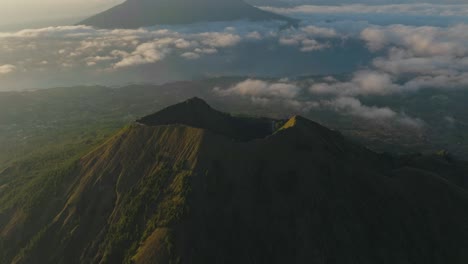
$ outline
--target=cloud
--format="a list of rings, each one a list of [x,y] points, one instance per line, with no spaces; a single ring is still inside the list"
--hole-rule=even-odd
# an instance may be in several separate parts
[[[264,41],[269,42],[274,42],[283,37],[296,38],[300,43],[298,49],[305,51],[313,51],[328,48],[329,44],[325,41],[321,42],[310,37],[337,38],[337,33],[332,29],[309,26],[293,31],[280,31],[281,22],[261,22],[235,21],[233,22],[225,22],[203,23],[186,26],[169,26],[134,29],[118,29],[112,30],[98,29],[88,26],[63,26],[21,30],[16,32],[0,32],[0,57],[7,56],[21,64],[22,68],[35,71],[41,62],[46,60],[50,63],[43,67],[51,69],[55,66],[64,71],[63,65],[70,69],[84,67],[89,67],[101,70],[121,69],[141,65],[158,63],[173,55],[188,59],[195,60],[205,56],[212,56],[224,49],[232,49],[241,44]]]
[[[312,25],[311,25],[301,28],[301,30],[309,36],[316,37],[328,38],[332,38],[339,37],[338,33],[333,29],[332,28],[328,28],[320,27]]]
[[[279,44],[287,46],[299,46],[301,51],[304,52],[318,51],[326,49],[331,48],[329,40],[341,37],[334,29],[330,28],[319,27],[310,25],[297,29],[290,29],[283,31],[279,39]]]
[[[138,45],[134,51],[129,54],[127,53],[121,53],[123,58],[113,66],[116,68],[126,67],[144,64],[154,63],[162,60],[169,52],[169,45],[175,42],[170,38],[162,38],[164,39],[159,39],[152,42],[145,43]]]
[[[389,73],[396,76],[409,75],[422,75],[426,81],[424,86],[429,86],[428,79],[438,80],[437,79],[446,78],[450,84],[462,80],[459,86],[465,85],[466,72],[468,68],[468,25],[458,25],[446,28],[436,27],[420,27],[397,25],[385,27],[372,27],[367,29],[362,32],[361,36],[367,43],[371,50],[375,51],[379,50],[386,51],[388,55],[375,58],[372,66],[381,71]],[[434,86],[439,85],[439,83],[434,83]],[[412,82],[413,85],[417,80]]]
[[[257,98],[284,98],[291,99],[297,97],[302,89],[293,84],[281,82],[277,82],[273,83],[260,80],[248,79],[229,88],[224,90],[217,88],[216,87],[214,91],[220,95],[226,96],[231,95],[249,96]]]
[[[461,5],[426,4],[427,3],[416,3],[414,4],[389,4],[385,5],[359,4],[326,5],[303,5],[291,7],[262,7],[262,9],[273,12],[287,15],[296,14],[348,14],[352,13],[359,14],[393,14],[439,16],[468,16],[468,5],[465,4]]]
[[[314,94],[327,94],[345,96],[370,95],[385,95],[399,91],[399,86],[393,83],[392,78],[389,74],[373,71],[359,71],[355,73],[350,81],[341,82],[330,77],[328,82],[316,83],[312,84],[308,91]]]
[[[421,26],[396,25],[382,26],[370,26],[362,30],[359,36],[367,45],[370,51],[376,55],[366,70],[357,70],[349,80],[340,81],[336,80],[317,82],[311,85],[309,91],[314,94],[349,96],[372,95],[385,95],[402,92],[413,92],[426,88],[449,89],[460,89],[468,87],[468,25],[461,24],[447,27]]]
[[[340,97],[335,99],[321,102],[323,106],[328,107],[332,109],[345,115],[349,115],[367,119],[380,122],[395,122],[401,125],[412,128],[421,128],[424,126],[424,122],[419,119],[410,117],[403,113],[398,113],[387,107],[366,106],[362,104],[360,100],[350,97]]]
[[[0,57],[5,62],[13,62],[22,76],[46,75],[52,73],[94,75],[104,72],[111,77],[111,72],[128,73],[133,67],[145,65],[156,68],[167,62],[173,62],[172,58],[184,58],[176,63],[182,63],[188,60],[200,60],[200,66],[196,74],[205,76],[243,74],[269,76],[330,74],[338,72],[350,73],[349,79],[316,81],[308,88],[312,94],[347,97],[369,95],[383,96],[399,92],[411,92],[426,88],[460,88],[468,84],[468,24],[451,23],[447,26],[392,25],[392,23],[404,23],[422,14],[443,17],[436,21],[463,14],[468,5],[449,6],[445,5],[413,4],[375,6],[362,4],[358,5],[324,6],[303,6],[276,10],[293,14],[303,12],[306,16],[297,28],[284,28],[284,24],[275,21],[263,22],[240,21],[207,23],[179,26],[161,26],[129,30],[111,30],[97,29],[87,26],[60,26],[0,33]],[[194,70],[173,66],[187,71],[192,78]],[[266,65],[271,61],[288,63],[276,65]],[[248,57],[253,57],[251,65],[245,67]],[[381,17],[383,22],[378,25],[371,23]],[[265,52],[255,57],[257,48]],[[424,18],[422,23],[429,23],[432,19]],[[223,63],[218,72],[216,63]],[[234,65],[226,71],[228,62]],[[134,74],[134,78],[147,78]],[[294,60],[294,69],[290,66]]]
[[[261,35],[262,34],[256,31],[254,31],[249,33],[246,36],[248,39],[259,40],[263,39],[263,36]]]
[[[198,53],[192,52],[188,52],[181,54],[181,58],[182,57],[186,59],[193,60],[200,58],[202,56]]]
[[[164,29],[109,30],[95,29],[88,26],[61,26],[36,29],[29,29],[16,32],[0,33],[0,38],[3,48],[0,55],[5,52],[21,63],[33,68],[41,61],[47,60],[50,67],[67,64],[71,67],[79,67],[83,65],[92,66],[98,65],[102,68],[112,68],[116,69],[154,63],[164,60],[169,54],[178,53],[184,57],[189,56],[193,59],[206,55],[218,53],[216,48],[226,48],[236,45],[241,41],[241,37],[230,33],[220,32],[185,33]]]
[[[352,116],[364,119],[370,121],[385,124],[393,124],[413,129],[420,129],[424,127],[424,122],[420,119],[411,117],[403,113],[398,113],[388,107],[366,106],[357,98],[343,95],[339,92],[330,99],[319,99],[321,98],[308,99],[301,94],[304,89],[286,80],[282,80],[275,82],[269,82],[261,80],[248,79],[226,89],[222,89],[217,87],[212,90],[217,96],[237,96],[243,98],[247,98],[253,104],[263,107],[280,107],[292,110],[296,113],[305,114],[312,110],[317,109],[332,111],[342,115]],[[363,72],[354,77],[357,79],[362,78],[369,79],[363,82],[377,82],[367,84],[370,86],[376,86],[380,81],[381,76],[373,76],[374,73],[368,72]],[[328,78],[329,81],[336,81],[336,80]],[[371,80],[374,78],[378,80]]]
[[[467,87],[468,83],[468,25],[461,24],[446,28],[442,27],[432,27],[426,26],[420,27],[400,25],[393,25],[384,27],[376,26],[365,29],[361,34],[362,39],[366,41],[370,49],[374,51],[386,51],[388,55],[375,58],[372,65],[376,70],[387,74],[391,74],[395,80],[402,79],[406,79],[400,86],[400,90],[407,91],[415,91],[425,88],[435,88],[442,89]]]
[[[282,79],[274,81],[269,81],[254,79],[247,79],[225,89],[217,87],[213,89],[214,94],[224,97],[233,96],[240,100],[245,99],[249,100],[254,105],[262,107],[279,107],[285,111],[285,113],[304,113],[308,112],[312,109],[319,107],[319,103],[313,101],[301,100],[301,94],[304,89],[286,79]]]
[[[242,38],[238,35],[229,33],[211,32],[207,33],[202,33],[196,36],[196,37],[201,39],[201,43],[211,47],[218,48],[227,47],[231,47],[236,45],[241,42]]]
[[[389,119],[397,117],[397,113],[387,107],[380,108],[373,106],[371,107],[362,105],[362,104],[358,99],[349,97],[342,97],[329,101],[324,101],[323,103],[333,108],[338,111],[349,114],[370,119]]]
[[[393,25],[384,27],[380,26],[376,26],[365,29],[361,34],[362,39],[366,41],[372,50],[379,50],[389,46],[394,46],[404,48],[416,56],[466,56],[468,52],[468,46],[465,41],[468,37],[468,25],[461,24],[461,25],[452,26],[447,28],[424,26],[420,27],[403,25]]]
[[[6,64],[4,65],[0,65],[0,75],[4,75],[9,74],[15,72],[17,68],[16,67],[16,66],[10,64]]]

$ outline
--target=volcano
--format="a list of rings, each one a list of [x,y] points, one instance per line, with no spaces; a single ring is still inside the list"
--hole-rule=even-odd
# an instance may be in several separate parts
[[[124,128],[99,147],[79,159],[70,169],[61,171],[51,183],[49,201],[42,201],[39,216],[35,218],[23,211],[2,215],[0,226],[5,263],[45,263],[328,263],[332,264],[367,263],[461,264],[468,263],[468,194],[466,190],[467,169],[465,164],[444,156],[421,156],[403,157],[376,153],[349,140],[339,133],[300,116],[284,120],[237,116],[215,110],[200,98],[194,98],[145,117]],[[22,225],[30,218],[32,225]]]
[[[127,0],[127,1],[108,10],[84,20],[80,24],[92,26],[99,28],[129,28],[127,29],[160,25],[188,24],[200,22],[232,21],[245,19],[254,21],[275,20],[284,21],[294,25],[297,21],[280,15],[261,10],[248,4],[241,0]]]

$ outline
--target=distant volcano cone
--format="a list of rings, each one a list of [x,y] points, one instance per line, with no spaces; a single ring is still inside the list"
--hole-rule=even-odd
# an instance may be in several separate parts
[[[127,0],[127,1],[106,11],[91,17],[79,23],[100,28],[135,28],[151,26],[161,24],[187,24],[199,22],[224,21],[228,21],[245,19],[257,21],[262,20],[280,20],[295,24],[294,20],[280,15],[264,11],[250,5],[241,0]]]

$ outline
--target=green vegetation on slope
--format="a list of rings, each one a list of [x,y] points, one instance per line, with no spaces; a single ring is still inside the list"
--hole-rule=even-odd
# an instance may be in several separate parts
[[[9,243],[11,239],[1,236],[0,242],[9,254],[3,258],[9,263],[12,258],[17,263],[311,263],[456,263],[465,263],[468,259],[468,193],[460,187],[466,180],[466,166],[446,155],[401,157],[377,154],[353,143],[342,136],[302,117],[294,117],[269,136],[242,142],[215,128],[205,129],[199,123],[189,127],[183,119],[161,125],[153,114],[154,125],[134,124],[126,127],[95,149],[82,157],[70,167],[59,170],[48,184],[52,189],[35,184],[46,193],[57,193],[58,202],[42,201],[34,206],[43,210],[50,207],[50,212],[42,211],[45,221],[34,224],[34,230],[16,246]],[[12,236],[21,236],[23,227],[13,220]],[[194,111],[198,109],[171,107],[172,111]],[[4,219],[18,219],[15,214],[7,214]]]

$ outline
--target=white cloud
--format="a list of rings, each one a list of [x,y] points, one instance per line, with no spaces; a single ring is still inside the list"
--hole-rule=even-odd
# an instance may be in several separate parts
[[[422,2],[417,4],[399,4],[383,5],[361,4],[326,5],[303,5],[291,7],[261,7],[265,10],[282,14],[339,14],[344,13],[351,14],[349,13],[362,14],[392,14],[440,16],[468,16],[468,5],[464,4],[460,5],[426,4]]]
[[[326,49],[331,48],[331,44],[329,43],[328,39],[333,39],[341,37],[334,29],[330,28],[319,27],[310,25],[297,29],[290,29],[283,31],[279,38],[279,44],[287,46],[299,46],[299,49],[303,52],[319,51]]]
[[[193,60],[200,58],[202,56],[198,53],[192,52],[188,52],[181,54],[181,58],[182,57],[186,59]]]
[[[352,115],[372,119],[389,119],[397,117],[397,113],[387,107],[380,108],[373,106],[371,107],[362,105],[362,104],[358,99],[349,97],[342,97],[329,101],[325,101],[324,103],[334,108],[338,111]]]
[[[388,107],[367,106],[361,103],[359,99],[337,93],[335,97],[326,100],[317,98],[313,100],[306,100],[301,96],[302,88],[286,80],[275,82],[270,82],[259,80],[248,79],[226,89],[214,88],[213,92],[220,96],[237,96],[248,99],[253,104],[263,107],[280,107],[292,110],[296,113],[306,113],[313,109],[331,110],[342,115],[347,115],[365,119],[371,121],[386,124],[394,124],[414,129],[419,129],[424,126],[424,122],[420,119],[411,117],[403,113],[398,113]],[[380,81],[381,76],[372,76],[376,73],[368,72],[363,72],[357,75],[356,79],[365,78],[372,90]],[[331,82],[336,80],[329,79]],[[371,80],[374,78],[378,80]]]
[[[238,35],[229,33],[213,32],[208,32],[206,33],[202,33],[196,36],[200,38],[202,43],[208,46],[216,48],[229,47],[234,46],[241,42],[242,38]]]
[[[279,107],[287,113],[292,114],[305,113],[320,106],[318,102],[302,100],[300,99],[300,95],[303,89],[290,82],[286,79],[283,79],[275,81],[268,81],[252,79],[248,79],[238,83],[226,89],[216,87],[212,90],[216,95],[225,97],[228,96],[235,96],[239,100],[245,99],[250,101],[254,105],[262,107]]]
[[[173,43],[175,39],[167,38],[162,38],[164,39],[159,39],[152,42],[144,43],[136,47],[136,48],[131,54],[125,53],[121,53],[124,55],[122,59],[115,64],[115,68],[127,67],[144,64],[154,63],[163,60],[165,56],[169,53],[169,45]]]
[[[249,33],[246,36],[248,39],[259,40],[263,39],[263,36],[261,35],[262,34],[256,31],[254,31]]]
[[[371,26],[364,29],[360,34],[360,38],[366,42],[370,50],[378,55],[367,68],[369,69],[355,72],[349,80],[342,81],[332,80],[315,83],[310,87],[309,91],[314,94],[324,94],[344,96],[375,95],[385,95],[400,92],[412,92],[427,88],[450,89],[468,87],[468,25],[460,24],[455,26],[445,27],[397,25],[381,26]]]
[[[310,39],[304,36],[298,35],[294,35],[292,36],[282,37],[278,40],[281,45],[290,46],[300,46],[300,50],[303,52],[307,52],[323,50],[329,48],[330,48],[330,44],[326,43],[321,43],[318,41],[314,39]]]
[[[30,29],[14,32],[0,33],[0,38],[3,48],[0,52],[0,56],[9,56],[34,70],[36,66],[47,59],[49,67],[67,65],[68,68],[79,67],[84,65],[91,66],[99,65],[102,69],[131,67],[138,65],[155,63],[165,59],[170,53],[177,53],[186,58],[194,59],[199,58],[203,55],[211,55],[217,53],[219,48],[228,48],[239,44],[244,38],[234,34],[222,32],[182,33],[166,29],[107,30],[96,29],[86,26],[61,26],[36,29]]]
[[[0,32],[0,38],[28,38],[49,37],[71,37],[76,36],[74,37],[87,36],[92,35],[96,30],[88,26],[80,26],[66,26],[50,27],[35,29],[26,29],[15,32]]]
[[[378,50],[390,46],[394,46],[404,48],[416,56],[466,56],[468,52],[468,45],[465,43],[468,38],[468,25],[461,24],[447,28],[424,26],[419,27],[415,26],[398,25],[384,26],[376,26],[365,29],[361,34],[362,39],[366,41],[373,50]]]
[[[410,117],[403,113],[398,113],[387,107],[383,107],[369,106],[363,105],[358,99],[350,97],[339,97],[333,100],[325,101],[321,102],[323,106],[332,108],[336,111],[346,115],[349,115],[367,119],[382,122],[387,122],[391,121],[407,127],[416,128],[420,128],[424,126],[424,122],[419,119]]]
[[[259,98],[286,98],[291,99],[297,97],[301,90],[302,89],[292,84],[288,83],[278,82],[272,83],[260,80],[248,79],[239,83],[234,86],[224,90],[215,88],[215,92],[223,96],[232,95],[249,96]]]
[[[34,74],[34,72],[66,72],[71,73],[87,70],[86,74],[94,74],[102,70],[123,72],[134,66],[148,64],[158,64],[172,57],[180,57],[190,60],[196,60],[208,56],[217,56],[225,62],[229,59],[221,56],[227,54],[223,50],[233,50],[245,53],[235,58],[246,56],[243,44],[259,43],[274,56],[277,50],[279,59],[293,49],[307,53],[301,62],[296,55],[293,59],[298,61],[296,70],[303,65],[305,60],[314,60],[317,53],[317,60],[324,60],[329,65],[331,61],[335,61],[339,69],[339,58],[326,49],[332,49],[348,63],[348,54],[359,51],[362,47],[350,46],[364,42],[371,49],[373,58],[371,64],[365,65],[368,54],[363,53],[363,63],[347,81],[324,80],[309,87],[312,93],[340,96],[385,95],[397,92],[414,91],[428,87],[459,88],[468,85],[468,24],[453,24],[449,26],[428,26],[390,25],[393,21],[400,23],[400,20],[392,20],[379,26],[360,20],[366,20],[368,16],[360,17],[363,12],[377,13],[376,17],[390,13],[403,17],[412,12],[416,13],[448,16],[462,14],[468,5],[449,6],[439,5],[413,5],[368,6],[364,5],[320,6],[305,6],[282,10],[290,13],[301,12],[309,14],[297,29],[280,29],[282,24],[277,22],[256,22],[242,21],[211,23],[202,23],[193,25],[156,27],[131,30],[110,30],[96,29],[86,26],[65,26],[0,33],[0,58],[6,62],[13,62],[21,74]],[[314,74],[323,70],[316,66],[300,68],[302,74]],[[233,70],[216,72],[210,69],[205,72],[212,75],[223,74],[239,74]],[[358,14],[354,17],[340,17],[341,12]],[[257,72],[269,74],[263,68]],[[281,50],[284,45],[289,47],[286,51]]]
[[[194,52],[202,54],[215,54],[219,51],[217,49],[211,48],[196,48],[194,51]]]
[[[341,82],[335,79],[331,79],[329,82],[315,83],[310,86],[309,91],[314,94],[328,94],[346,96],[369,95],[385,95],[399,91],[399,86],[393,83],[392,78],[389,74],[373,71],[359,71],[355,73],[350,81]]]
[[[317,41],[313,39],[305,39],[301,41],[302,46],[300,49],[301,51],[306,52],[317,51],[325,49],[330,48],[330,45],[327,43],[324,44]]]
[[[6,56],[22,64],[23,68],[35,71],[36,66],[45,60],[49,61],[47,68],[59,67],[63,70],[62,64],[71,69],[86,66],[91,66],[101,70],[118,69],[159,62],[173,54],[189,59],[195,59],[216,54],[222,49],[234,48],[243,42],[251,42],[269,40],[278,38],[279,23],[237,21],[236,22],[204,23],[187,26],[172,26],[134,29],[119,29],[113,30],[97,29],[87,26],[63,26],[34,29],[27,29],[15,32],[0,32],[0,57]],[[304,39],[304,49],[311,50],[320,49],[324,46],[317,42]],[[315,34],[330,35],[333,31],[317,28],[307,28],[308,31],[316,31]],[[234,25],[227,28],[226,25]]]
[[[339,36],[337,32],[334,29],[330,28],[318,27],[313,25],[309,25],[302,28],[301,27],[301,31],[305,32],[309,36],[317,37],[330,38],[334,38]]]
[[[448,27],[436,27],[422,26],[422,27],[399,25],[381,26],[373,26],[362,31],[361,35],[362,39],[366,41],[370,49],[374,51],[386,51],[388,55],[375,58],[372,65],[375,69],[383,74],[388,74],[392,75],[394,80],[405,79],[405,83],[399,84],[399,90],[406,91],[416,91],[423,88],[437,88],[441,89],[454,88],[463,88],[468,86],[468,77],[467,73],[468,67],[468,25],[461,24]]]
[[[0,65],[0,75],[4,75],[12,73],[17,70],[16,66],[10,64],[6,64],[4,65]]]

